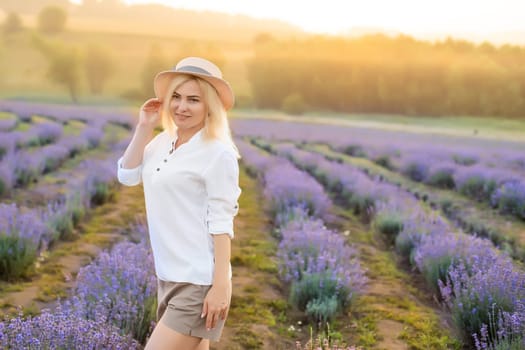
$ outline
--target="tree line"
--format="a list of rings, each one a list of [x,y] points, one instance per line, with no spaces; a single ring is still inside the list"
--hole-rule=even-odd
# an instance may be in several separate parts
[[[525,117],[525,48],[511,45],[496,47],[488,43],[477,45],[466,41],[449,39],[434,43],[416,40],[407,36],[390,37],[378,34],[352,39],[325,37],[313,37],[303,40],[276,40],[267,35],[261,35],[255,39],[255,54],[249,65],[249,76],[252,86],[255,107],[284,109],[298,114],[306,110],[329,110],[343,112],[370,113],[394,113],[416,115],[477,115]]]

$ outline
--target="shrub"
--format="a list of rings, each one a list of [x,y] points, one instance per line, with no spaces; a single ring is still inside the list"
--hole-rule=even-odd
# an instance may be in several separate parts
[[[455,184],[453,175],[454,173],[454,168],[451,166],[438,166],[440,167],[431,168],[425,182],[430,185],[441,188],[446,189],[455,189]]]
[[[423,236],[421,242],[415,253],[415,261],[419,271],[423,274],[428,283],[437,294],[440,292],[439,283],[446,283],[450,268],[461,265],[464,266],[466,273],[470,272],[474,267],[478,269],[482,268],[486,268],[492,264],[498,259],[496,250],[488,240],[478,238],[461,234],[453,234],[446,232]]]
[[[498,208],[501,213],[513,215],[525,221],[525,182],[519,181],[511,181],[505,183],[496,189],[491,198],[491,203],[493,206]]]
[[[43,223],[47,221],[45,216],[41,211],[19,207],[15,204],[0,204],[0,279],[9,280],[13,280],[25,276],[31,266],[36,259],[39,246],[44,244],[48,237],[49,231],[48,227]]]
[[[452,155],[452,159],[456,164],[461,165],[468,166],[476,164],[479,160],[479,158],[477,155],[462,153],[464,154],[458,153],[456,153]]]
[[[392,170],[395,168],[391,159],[389,155],[381,155],[377,157],[376,157],[373,159],[374,163],[375,163],[387,169]]]
[[[118,334],[115,328],[109,327],[98,319],[92,320],[86,320],[64,311],[60,306],[56,311],[52,312],[46,309],[39,316],[24,318],[22,315],[0,323],[0,348],[5,349],[109,349],[122,350],[141,349],[140,345],[129,337],[124,337]]]
[[[66,11],[62,8],[57,6],[46,6],[39,12],[37,21],[39,30],[45,33],[56,33],[60,32],[64,30],[67,19],[67,15]]]
[[[427,162],[419,159],[411,159],[403,165],[401,170],[403,174],[409,178],[414,181],[421,182],[426,180],[429,170],[429,166]]]
[[[305,112],[307,108],[306,103],[303,98],[301,94],[297,93],[294,93],[289,95],[284,98],[281,104],[281,108],[285,113],[295,115],[301,115]]]
[[[71,306],[72,312],[86,319],[95,320],[103,319],[110,325],[118,327],[123,334],[130,334],[140,342],[144,342],[151,329],[151,323],[154,319],[155,313],[155,295],[157,286],[152,257],[149,247],[144,243],[138,244],[123,242],[115,246],[111,252],[102,252],[93,263],[79,270],[75,292],[76,297]]]
[[[339,286],[337,280],[331,276],[330,270],[322,273],[306,274],[301,280],[293,282],[291,287],[290,300],[291,304],[308,315],[316,322],[328,322],[332,320],[337,312],[345,308],[349,303],[348,295],[350,295],[349,291],[343,287]]]
[[[346,245],[342,236],[325,228],[321,220],[304,218],[300,221],[292,221],[282,228],[282,240],[279,246],[278,254],[280,275],[283,280],[292,283],[290,299],[293,305],[317,321],[324,322],[331,320],[335,313],[343,309],[362,288],[366,282],[366,278],[357,258],[357,253],[355,249]]]
[[[9,281],[24,277],[36,259],[37,255],[37,250],[35,245],[30,240],[17,236],[11,236],[0,232],[0,278]]]
[[[348,145],[344,147],[343,146],[342,152],[350,156],[357,157],[366,157],[366,153],[361,145],[353,144],[352,145]]]
[[[17,13],[11,12],[10,12],[6,18],[4,23],[3,24],[3,29],[4,33],[9,34],[15,33],[20,31],[23,29],[22,22],[22,21],[20,17]]]
[[[508,257],[500,256],[489,264],[474,264],[468,267],[461,263],[450,269],[446,282],[439,285],[446,304],[450,308],[456,326],[461,330],[465,340],[470,346],[474,345],[473,334],[483,337],[484,333],[491,340],[495,340],[505,334],[498,334],[498,330],[494,325],[503,325],[505,320],[504,315],[514,315],[515,327],[525,329],[525,313],[523,309],[523,300],[525,300],[525,274],[514,267],[512,262]],[[505,327],[501,327],[505,333]]]
[[[377,230],[381,233],[386,235],[387,239],[390,243],[394,242],[397,235],[402,231],[403,227],[403,219],[399,213],[391,212],[380,212],[375,215],[373,220],[373,224]]]

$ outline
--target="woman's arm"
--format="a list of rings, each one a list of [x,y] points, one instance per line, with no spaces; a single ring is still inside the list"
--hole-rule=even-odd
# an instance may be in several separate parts
[[[146,146],[152,139],[154,135],[154,129],[159,124],[160,114],[159,112],[162,104],[157,98],[153,98],[146,101],[141,107],[139,117],[139,121],[135,129],[134,135],[123,156],[121,165],[123,168],[130,169],[138,167],[142,164],[144,150]]]
[[[204,301],[203,311],[201,317],[207,316],[206,325],[206,329],[213,329],[219,319],[226,319],[230,307],[231,291],[230,266],[231,246],[231,239],[229,234],[213,234],[215,265],[213,283]]]

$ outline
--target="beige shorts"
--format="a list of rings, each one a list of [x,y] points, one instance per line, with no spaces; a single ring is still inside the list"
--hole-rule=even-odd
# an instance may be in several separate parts
[[[171,329],[179,333],[209,340],[216,341],[220,339],[224,326],[225,320],[218,320],[214,329],[206,330],[206,317],[201,318],[203,302],[211,285],[198,285],[187,283],[169,282],[158,280],[158,297],[157,320],[167,326]]]

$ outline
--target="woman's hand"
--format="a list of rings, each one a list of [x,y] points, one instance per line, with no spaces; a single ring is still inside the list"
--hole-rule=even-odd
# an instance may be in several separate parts
[[[212,285],[206,296],[204,300],[203,309],[201,316],[201,318],[206,317],[206,330],[214,329],[219,319],[225,320],[227,316],[229,310],[231,297],[231,283],[227,283],[227,284],[219,286],[220,285]]]
[[[148,100],[141,106],[139,116],[139,126],[147,127],[153,130],[159,123],[160,119],[160,111],[162,107],[162,102],[156,98],[152,98]]]

